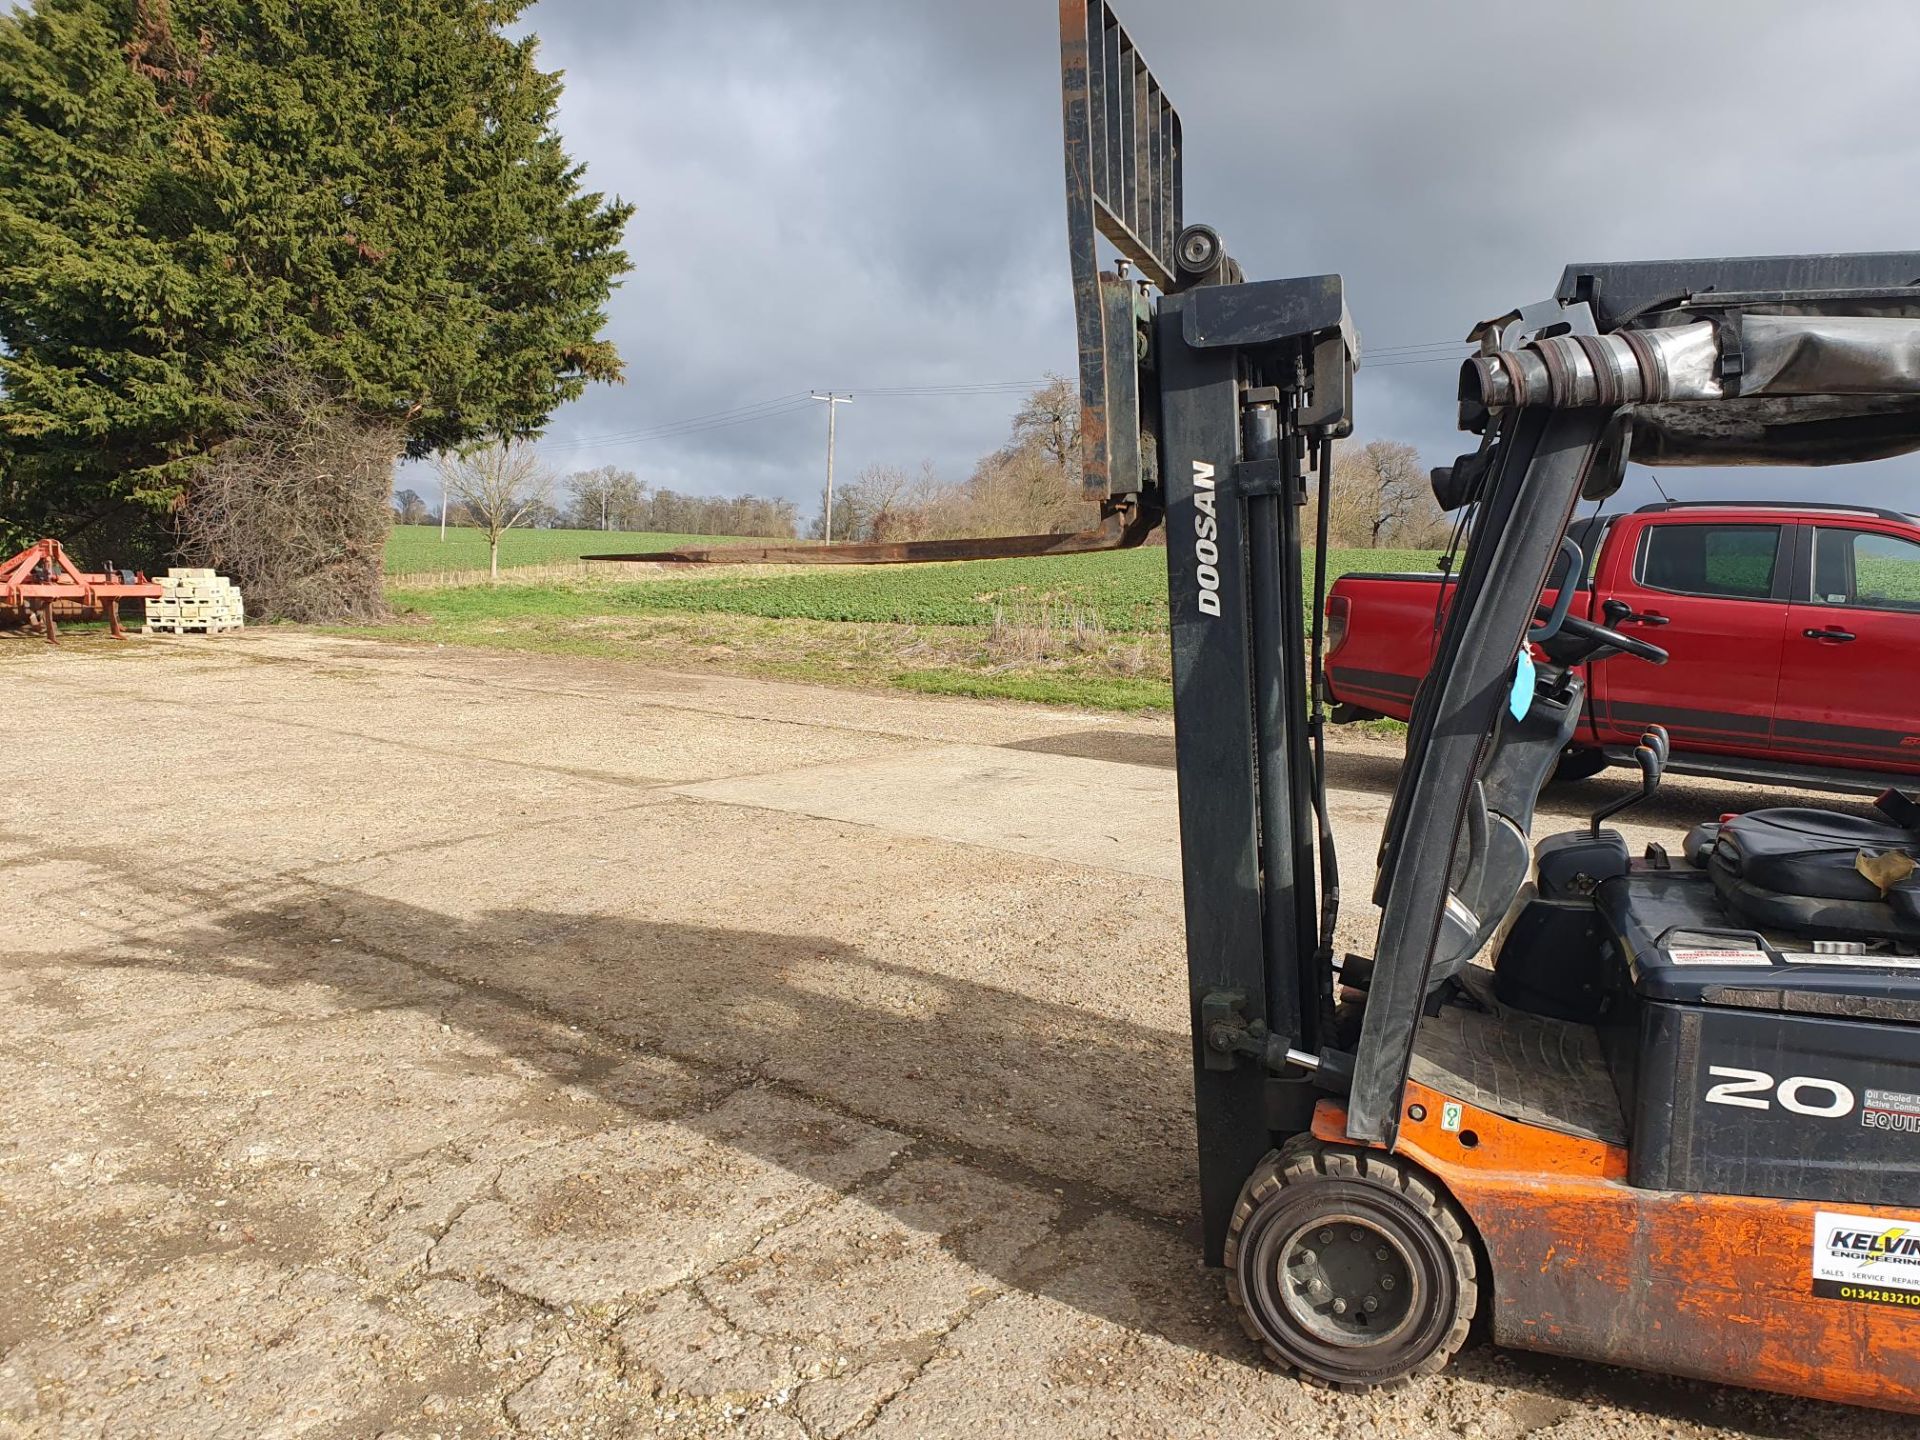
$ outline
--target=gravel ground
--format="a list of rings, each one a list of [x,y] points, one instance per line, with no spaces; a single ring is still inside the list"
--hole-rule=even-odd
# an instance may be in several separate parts
[[[0,1156],[0,1435],[169,1437],[586,1435],[802,1437],[1331,1435],[1365,1437],[1911,1436],[1909,1420],[1473,1347],[1442,1377],[1382,1396],[1336,1396],[1273,1373],[1239,1336],[1219,1277],[1196,1266],[1170,728],[1162,722],[661,672],[632,666],[260,633],[211,641],[0,645],[0,670],[22,698],[1,832],[0,975],[10,1022],[0,1053],[7,1116]],[[1396,764],[1387,746],[1343,742],[1333,805],[1350,874],[1366,870]],[[1678,781],[1641,824],[1671,842],[1683,818],[1751,804],[1751,795]],[[1605,778],[1555,795],[1565,814],[1585,810],[1626,782]],[[1343,939],[1364,949],[1368,917],[1350,913]]]

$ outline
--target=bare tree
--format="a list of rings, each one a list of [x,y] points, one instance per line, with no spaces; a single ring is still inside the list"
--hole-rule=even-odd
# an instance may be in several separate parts
[[[993,535],[1072,532],[1090,525],[1098,517],[1081,492],[1079,395],[1070,381],[1055,375],[1028,396],[1013,418],[1008,444],[980,460],[969,478],[960,484],[941,480],[929,460],[916,476],[896,465],[873,465],[835,493],[836,539],[884,541]],[[822,537],[822,520],[816,517],[809,533]]]
[[[241,417],[234,434],[196,469],[180,520],[183,553],[189,563],[214,566],[238,582],[254,615],[308,622],[375,619],[386,613],[381,591],[384,546],[393,522],[393,469],[405,446],[399,426],[364,415],[339,390],[290,364],[275,365],[230,399]]]
[[[566,527],[568,517],[563,511],[547,501],[536,501],[528,506],[519,523],[519,528],[532,529],[557,529]]]
[[[1064,470],[1047,446],[1030,442],[1013,444],[981,460],[967,484],[970,517],[968,531],[974,534],[1017,533],[1067,533],[1091,524],[1095,515],[1081,497],[1077,469]]]
[[[423,499],[413,489],[403,489],[394,496],[394,507],[398,516],[398,523],[409,525],[433,524],[435,519]]]
[[[1080,485],[1080,396],[1076,384],[1057,374],[1050,374],[1045,384],[1031,393],[1015,416],[1012,427],[1015,444],[1036,446],[1052,465],[1069,489]]]
[[[450,501],[458,501],[488,537],[491,576],[498,579],[500,536],[547,506],[554,479],[529,441],[504,441],[470,451],[444,453],[437,459]]]
[[[573,518],[580,527],[605,531],[646,528],[640,515],[649,487],[628,471],[609,465],[574,473],[567,484],[574,497],[572,510]]]
[[[1434,530],[1444,531],[1445,521],[1431,493],[1428,474],[1414,445],[1376,439],[1361,446],[1342,446],[1336,451],[1333,481],[1331,528],[1336,543],[1367,548],[1434,543]]]

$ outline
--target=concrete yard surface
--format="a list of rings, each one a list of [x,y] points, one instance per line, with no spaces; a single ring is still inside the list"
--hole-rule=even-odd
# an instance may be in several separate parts
[[[0,1045],[0,1435],[80,1437],[640,1436],[843,1437],[1507,1437],[1912,1436],[1911,1420],[1470,1346],[1445,1375],[1384,1395],[1334,1395],[1270,1370],[1237,1328],[1220,1275],[1198,1267],[1171,730],[1166,721],[654,671],[615,663],[387,645],[266,631],[210,640],[0,646],[0,673],[60,722],[12,732],[0,833],[0,976],[9,1024]],[[1389,744],[1341,738],[1331,797],[1348,876],[1365,877],[1398,762]],[[1629,830],[1675,842],[1683,821],[1752,802],[1703,782],[1676,782]],[[1560,815],[1584,812],[1629,782],[1613,775],[1553,795]],[[1340,939],[1368,949],[1373,913],[1350,899]]]

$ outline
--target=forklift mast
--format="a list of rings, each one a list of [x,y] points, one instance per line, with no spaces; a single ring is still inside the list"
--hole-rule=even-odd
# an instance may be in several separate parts
[[[1886,823],[1806,809],[1758,810],[1696,827],[1682,868],[1658,845],[1636,860],[1603,808],[1583,831],[1532,840],[1536,800],[1580,722],[1594,666],[1674,659],[1662,646],[1573,609],[1573,585],[1541,602],[1556,557],[1583,573],[1569,529],[1577,504],[1618,490],[1629,458],[1650,464],[1831,464],[1920,451],[1920,253],[1575,265],[1551,298],[1482,325],[1459,379],[1460,421],[1481,446],[1434,476],[1436,500],[1474,516],[1433,665],[1417,696],[1371,897],[1382,913],[1373,956],[1335,961],[1339,883],[1325,793],[1322,621],[1334,441],[1350,433],[1358,342],[1338,275],[1249,282],[1213,228],[1186,220],[1180,116],[1105,0],[1060,0],[1065,156],[1086,495],[1102,519],[1079,535],[655,552],[640,560],[865,563],[1073,553],[1135,545],[1165,524],[1203,1258],[1222,1267],[1243,1324],[1275,1362],[1339,1386],[1394,1385],[1443,1367],[1483,1312],[1498,1344],[1920,1413],[1920,1221],[1911,1138],[1920,1110],[1920,797],[1881,796]],[[1656,724],[1636,752],[1644,798],[1658,786],[1671,741]],[[1805,576],[1810,536],[1779,553]],[[1315,578],[1301,578],[1311,522]]]
[[[1338,275],[1248,283],[1212,228],[1184,221],[1180,117],[1105,0],[1061,0],[1066,188],[1079,352],[1084,476],[1090,496],[1111,507],[1161,513],[1166,524],[1181,833],[1202,1207],[1207,1261],[1219,1264],[1236,1196],[1277,1135],[1307,1130],[1322,1081],[1338,1082],[1349,1068],[1333,1046],[1332,905],[1338,878],[1323,804],[1324,772],[1312,732],[1310,678],[1320,670],[1303,629],[1303,515],[1315,489],[1323,558],[1332,442],[1348,433],[1358,345]],[[1120,254],[1111,270],[1099,267],[1101,237]],[[1317,603],[1311,648],[1320,646]]]

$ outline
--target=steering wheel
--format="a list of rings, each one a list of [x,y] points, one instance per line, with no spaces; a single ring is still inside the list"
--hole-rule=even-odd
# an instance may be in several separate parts
[[[1589,663],[1610,657],[1610,653],[1630,655],[1656,665],[1665,665],[1670,657],[1666,649],[1570,613],[1561,617],[1557,634],[1541,644],[1542,648],[1550,657],[1563,664]],[[1543,604],[1537,607],[1536,616],[1544,623],[1551,622],[1554,608]]]

